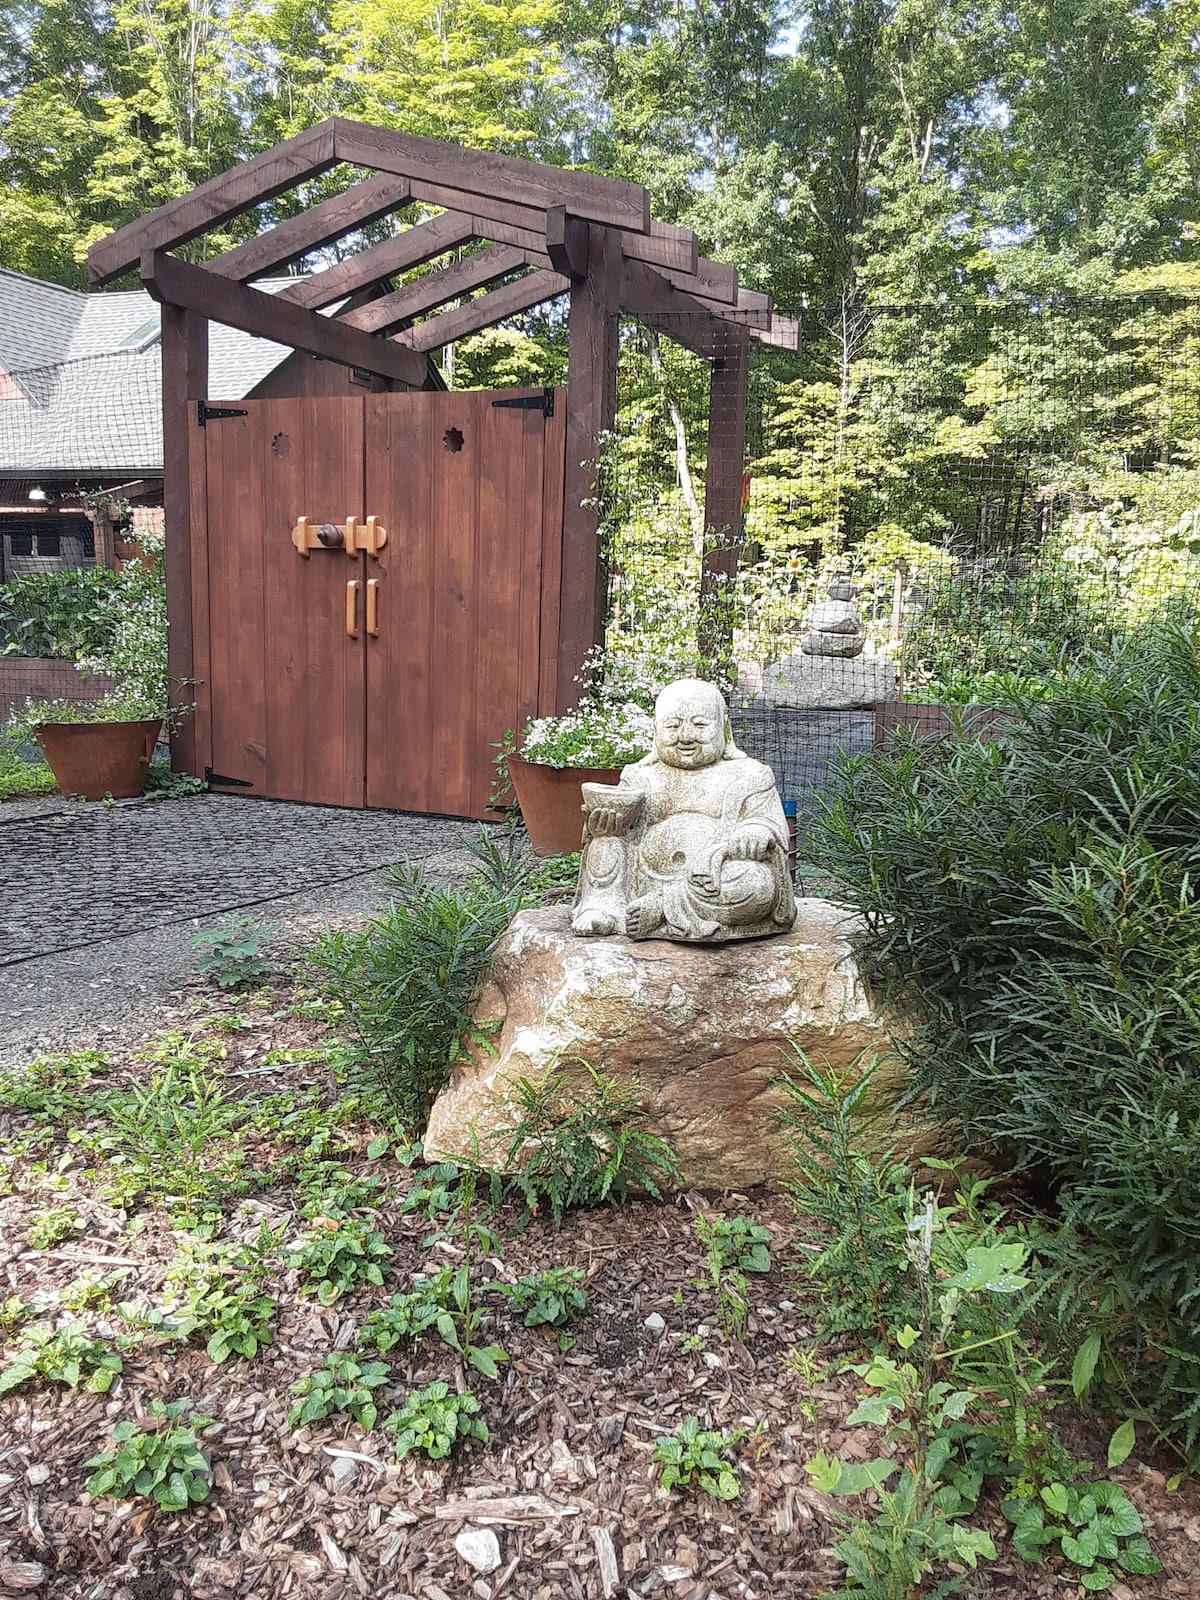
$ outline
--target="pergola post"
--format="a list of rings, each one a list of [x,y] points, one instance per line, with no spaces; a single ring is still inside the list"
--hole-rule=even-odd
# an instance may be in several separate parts
[[[615,426],[618,343],[618,314],[622,277],[622,257],[619,233],[613,229],[593,224],[589,228],[586,278],[571,285],[569,328],[564,519],[560,600],[560,629],[556,710],[566,710],[579,696],[575,681],[588,648],[603,641],[606,594],[605,571],[599,536],[598,475],[602,440]]]
[[[208,398],[208,322],[201,314],[163,302],[161,329],[163,412],[163,495],[168,625],[167,667],[171,705],[196,705],[170,737],[173,770],[198,774],[207,746],[207,619],[193,618],[193,551],[200,560],[206,559],[205,477],[200,460],[205,438],[196,423],[196,402]]]
[[[741,531],[741,496],[745,449],[749,348],[749,329],[729,320],[723,324],[723,348],[712,360],[710,375],[705,512],[705,537],[701,579],[700,654],[707,663],[727,662],[731,656],[733,639],[732,591],[737,572]]]

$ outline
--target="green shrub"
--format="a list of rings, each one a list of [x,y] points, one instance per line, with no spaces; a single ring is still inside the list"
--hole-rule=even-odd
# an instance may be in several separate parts
[[[997,742],[903,742],[893,755],[871,753],[842,763],[843,793],[818,823],[811,848],[866,917],[860,953],[870,977],[883,982],[893,999],[915,1006],[922,1023],[903,1048],[938,1114],[958,1116],[972,1144],[993,1147],[1055,1188],[1068,1232],[1062,1247],[1068,1281],[1057,1303],[1060,1322],[1078,1335],[1092,1315],[1105,1318],[1096,1389],[1139,1349],[1145,1366],[1131,1378],[1145,1401],[1165,1406],[1191,1447],[1200,1439],[1200,1220],[1200,1010],[1194,991],[1200,962],[1200,622],[1180,615],[1146,629],[1084,666],[1065,667],[1051,694],[1017,700],[1012,723]]]
[[[1036,564],[1023,557],[967,565],[954,575],[942,570],[914,574],[914,582],[926,595],[925,610],[909,629],[905,642],[905,676],[913,698],[949,703],[1007,704],[1012,695],[1028,694],[1040,678],[1055,671],[1055,661],[1085,658],[1112,638],[1117,627],[1111,595],[1088,594],[1078,568],[1049,555]]]
[[[55,573],[36,573],[15,578],[0,587],[0,633],[4,640],[0,654],[74,660],[84,656],[104,655],[113,647],[123,586],[119,576],[104,567],[69,568]]]
[[[558,1227],[566,1210],[625,1200],[633,1187],[661,1199],[660,1184],[678,1180],[681,1172],[668,1142],[645,1128],[648,1118],[641,1087],[605,1077],[588,1067],[591,1087],[582,1093],[568,1085],[566,1072],[550,1073],[540,1081],[517,1080],[507,1102],[513,1125],[497,1140],[496,1149],[488,1154],[510,1178],[531,1212],[545,1201]]]
[[[500,890],[476,874],[462,890],[429,886],[419,865],[405,864],[390,875],[396,894],[388,909],[359,930],[329,932],[310,955],[326,994],[342,1004],[352,1063],[367,1072],[385,1091],[396,1118],[408,1136],[419,1137],[424,1129],[432,1101],[471,1040],[469,1007],[483,965],[523,899],[521,895]]]

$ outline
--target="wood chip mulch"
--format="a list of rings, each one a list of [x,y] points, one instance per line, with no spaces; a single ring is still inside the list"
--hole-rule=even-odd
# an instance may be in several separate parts
[[[569,1217],[559,1232],[543,1217],[516,1233],[517,1208],[500,1212],[503,1254],[480,1264],[479,1277],[511,1278],[557,1264],[583,1267],[592,1311],[563,1351],[554,1336],[525,1328],[498,1296],[481,1295],[494,1312],[483,1334],[510,1354],[498,1381],[470,1375],[491,1437],[442,1463],[393,1459],[389,1438],[338,1416],[303,1430],[289,1425],[290,1385],[333,1349],[349,1349],[362,1318],[419,1272],[462,1257],[453,1237],[426,1246],[434,1226],[399,1205],[420,1174],[364,1154],[372,1129],[341,1130],[357,1153],[343,1156],[349,1168],[393,1186],[376,1222],[394,1252],[387,1282],[321,1307],[283,1267],[270,1285],[281,1306],[270,1345],[254,1360],[214,1365],[202,1351],[152,1338],[133,1350],[110,1394],[28,1387],[0,1400],[0,1592],[66,1600],[345,1600],[369,1596],[440,1600],[611,1600],[746,1600],[818,1596],[841,1587],[831,1550],[841,1506],[810,1487],[804,1465],[819,1449],[861,1459],[876,1452],[871,1430],[842,1427],[858,1396],[843,1353],[814,1347],[803,1273],[812,1233],[787,1199],[762,1193],[678,1196],[663,1206],[641,1202]],[[11,1155],[0,1145],[11,1191],[0,1200],[0,1302],[14,1294],[55,1315],[60,1292],[86,1272],[125,1271],[119,1298],[154,1306],[182,1238],[160,1212],[116,1210],[68,1146]],[[148,1401],[186,1396],[215,1423],[200,1441],[211,1462],[212,1492],[203,1506],[173,1516],[144,1501],[88,1500],[86,1466],[118,1419],[149,1421]],[[1135,1454],[1115,1476],[1138,1506],[1164,1570],[1154,1578],[1127,1578],[1112,1591],[1117,1600],[1200,1596],[1200,1493],[1190,1480],[1168,1493],[1171,1459]],[[229,1034],[226,1066],[247,1095],[309,1085],[330,1074],[302,1057],[322,1028],[296,1017],[276,991],[269,1016],[253,1013]],[[772,1230],[771,1272],[748,1280],[752,1310],[742,1338],[721,1329],[694,1220],[702,1212],[750,1217]],[[651,1460],[653,1441],[692,1414],[706,1427],[751,1430],[737,1452],[740,1495],[734,1502],[663,1492]],[[1000,1557],[966,1578],[963,1593],[987,1600],[1071,1600],[1083,1592],[1059,1565],[1028,1566],[1013,1553],[997,1504],[982,1508]],[[388,1407],[435,1377],[464,1382],[449,1348],[430,1336],[389,1352]],[[282,1183],[228,1209],[226,1237],[253,1238],[262,1221],[300,1233],[296,1187]],[[87,1227],[52,1249],[31,1248],[26,1229],[41,1210],[71,1204]],[[460,1555],[455,1538],[470,1530],[494,1532],[500,1564],[484,1573]],[[1103,1461],[1104,1433],[1060,1411],[1071,1445]],[[787,1359],[795,1347],[811,1348],[820,1374],[811,1389]],[[81,1313],[90,1330],[112,1338],[126,1326],[111,1310]],[[113,1066],[145,1077],[150,1068],[131,1051]],[[0,1114],[0,1139],[21,1131],[20,1114]],[[269,1050],[281,1048],[295,1059],[258,1071]],[[0,1354],[6,1366],[20,1329]]]

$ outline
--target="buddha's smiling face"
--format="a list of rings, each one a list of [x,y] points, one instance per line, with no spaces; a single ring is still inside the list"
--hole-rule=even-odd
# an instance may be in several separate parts
[[[684,769],[701,768],[720,760],[725,752],[725,704],[713,686],[697,682],[686,682],[672,685],[660,695],[655,707],[655,750],[660,760],[669,765]]]

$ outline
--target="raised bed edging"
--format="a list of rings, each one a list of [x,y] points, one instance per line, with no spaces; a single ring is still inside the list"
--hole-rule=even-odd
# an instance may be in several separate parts
[[[947,738],[955,733],[955,712],[961,717],[961,727],[965,735],[986,742],[996,739],[1013,714],[1005,708],[970,705],[952,709],[943,705],[917,702],[877,702],[874,707],[875,729],[875,745],[890,745],[896,729],[902,725],[919,737]]]
[[[63,659],[11,657],[0,656],[0,727],[4,724],[14,712],[22,711],[28,698],[38,701],[66,700],[78,703],[93,703],[116,687],[114,679],[105,675],[85,676],[79,673],[74,662]]]

